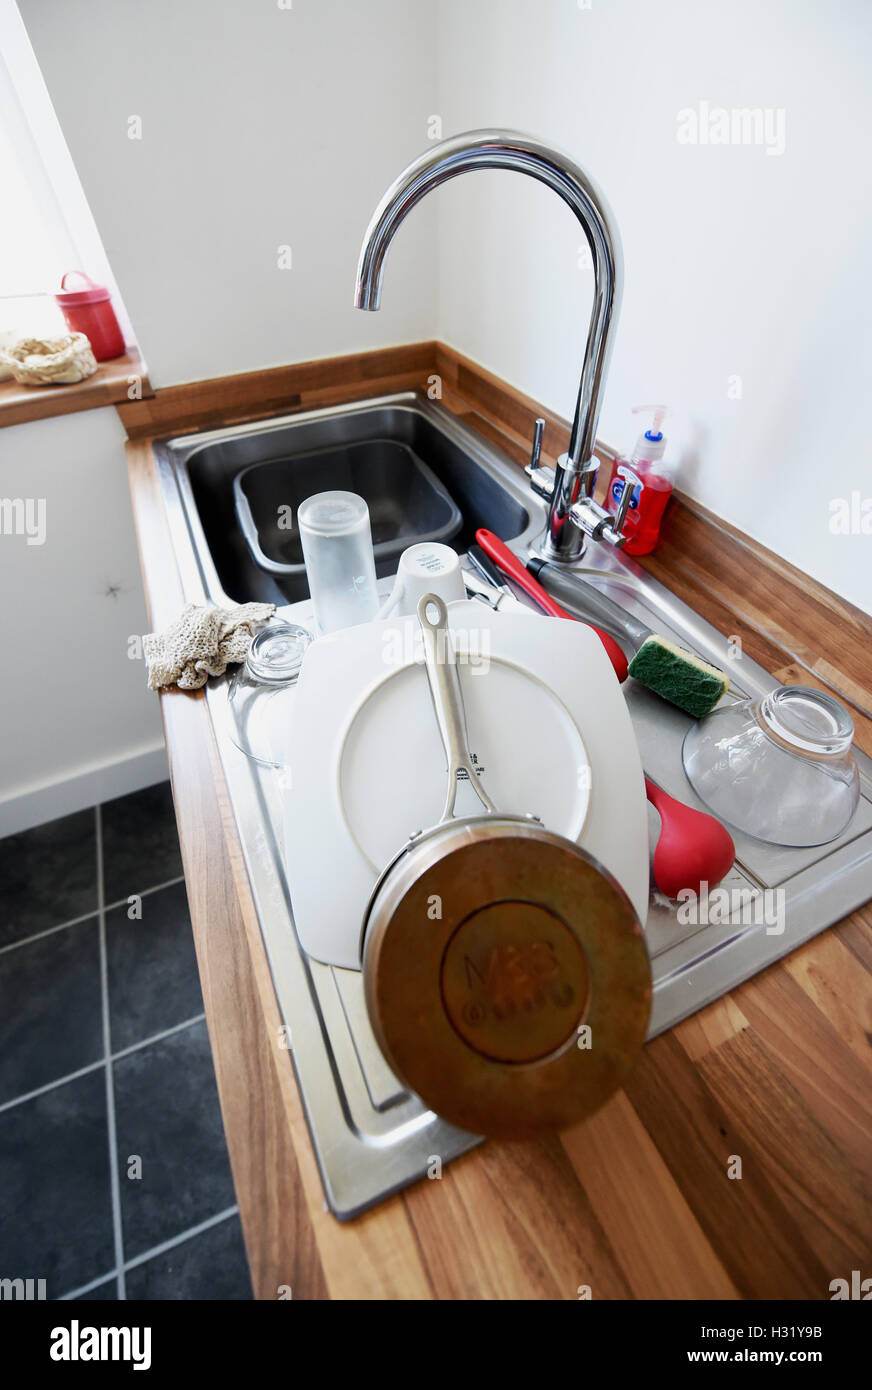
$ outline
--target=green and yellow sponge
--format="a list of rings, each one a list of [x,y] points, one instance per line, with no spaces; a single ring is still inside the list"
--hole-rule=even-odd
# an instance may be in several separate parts
[[[629,675],[671,703],[697,719],[710,712],[729,687],[729,678],[723,671],[659,636],[651,635],[645,639],[629,664]]]

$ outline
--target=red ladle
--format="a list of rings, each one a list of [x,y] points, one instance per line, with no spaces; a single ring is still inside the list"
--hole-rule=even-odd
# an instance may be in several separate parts
[[[542,610],[551,616],[567,618],[576,621],[582,621],[562,607],[544,588],[508,548],[502,540],[489,530],[483,528],[476,530],[476,541],[495,564],[527,593]],[[599,637],[608,655],[620,683],[627,679],[628,672],[628,662],[623,650],[609,634],[592,624],[584,624],[593,628]]]
[[[723,825],[713,816],[688,807],[645,778],[646,796],[661,816],[661,831],[655,851],[653,866],[655,884],[666,897],[675,898],[684,888],[699,894],[703,883],[713,887],[725,877],[735,861],[735,848],[731,837]],[[555,601],[495,534],[485,529],[476,531],[476,540],[494,562],[520,586],[549,615],[580,621]],[[627,678],[627,664],[625,654],[610,635],[588,623],[599,636],[612,663],[619,682]]]

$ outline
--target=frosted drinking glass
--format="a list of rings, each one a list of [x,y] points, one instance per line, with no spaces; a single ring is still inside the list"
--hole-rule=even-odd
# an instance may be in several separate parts
[[[306,499],[298,509],[298,526],[317,627],[322,634],[367,622],[376,616],[378,609],[375,568],[368,507],[364,499],[355,493],[337,490],[316,494]]]

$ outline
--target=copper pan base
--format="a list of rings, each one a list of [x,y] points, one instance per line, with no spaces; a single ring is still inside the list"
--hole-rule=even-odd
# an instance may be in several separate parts
[[[444,823],[411,845],[386,872],[370,905],[363,944],[366,1001],[377,1039],[393,1069],[432,1109],[458,1127],[486,1136],[523,1137],[569,1126],[593,1112],[621,1086],[645,1038],[651,1003],[651,972],[643,935],[631,903],[614,879],[579,846],[528,821],[513,817],[484,816]]]

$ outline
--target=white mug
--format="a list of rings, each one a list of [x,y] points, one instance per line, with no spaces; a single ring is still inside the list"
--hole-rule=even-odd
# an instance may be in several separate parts
[[[435,593],[446,603],[466,599],[466,590],[458,555],[449,545],[433,542],[422,542],[407,548],[400,557],[394,588],[379,611],[378,617],[393,615],[415,615],[419,598],[428,593]]]

